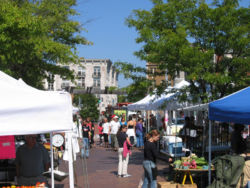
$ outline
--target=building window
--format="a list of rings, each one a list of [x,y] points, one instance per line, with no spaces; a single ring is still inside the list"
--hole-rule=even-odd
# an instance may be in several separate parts
[[[79,78],[77,82],[77,85],[82,88],[85,88],[85,78],[83,77],[84,78]]]
[[[100,87],[100,78],[93,78],[93,87]]]
[[[54,90],[54,83],[49,83],[48,86],[48,90]]]
[[[179,78],[180,78],[180,71],[176,71],[176,77]]]
[[[71,86],[70,85],[69,81],[63,81],[61,85],[61,88],[64,89],[67,87]]]
[[[78,73],[77,74],[78,78],[77,85],[78,87],[85,88],[85,74],[86,70],[85,67],[79,66],[78,69]]]
[[[78,77],[85,77],[85,71],[86,73],[85,68],[86,67],[79,66],[78,69]]]
[[[156,70],[156,68],[152,68],[152,74],[155,74]]]
[[[54,90],[54,75],[50,73],[49,74],[49,75],[47,79],[48,83],[48,90]]]
[[[101,67],[99,66],[94,66],[94,70],[93,77],[100,77],[101,75]]]

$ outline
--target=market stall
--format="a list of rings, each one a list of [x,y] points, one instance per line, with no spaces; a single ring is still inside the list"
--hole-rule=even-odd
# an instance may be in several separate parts
[[[134,110],[138,110],[147,112],[147,119],[149,120],[150,111],[156,112],[155,113],[157,118],[158,116],[159,118],[159,111],[166,111],[179,108],[185,106],[187,106],[187,103],[182,103],[178,102],[177,97],[178,93],[179,95],[179,90],[189,85],[189,82],[182,80],[182,81],[175,85],[174,87],[170,86],[166,88],[163,94],[159,95],[155,94],[154,92],[151,96],[150,94],[145,97],[136,103],[130,104],[126,108],[131,111]],[[160,120],[158,117],[157,121],[159,125]],[[147,127],[147,130],[149,130],[149,127]],[[149,124],[149,122],[146,123]],[[171,122],[171,117],[170,120]]]
[[[0,86],[1,90],[0,95],[0,123],[1,121],[0,130],[0,136],[11,135],[19,135],[36,134],[58,132],[68,131],[72,131],[73,124],[72,117],[72,105],[70,93],[62,92],[43,91],[31,87],[26,84],[21,80],[17,80],[0,71]],[[72,162],[69,162],[70,182],[70,187],[74,187],[73,178],[73,169]],[[54,185],[52,182],[52,188]],[[53,159],[52,162],[53,167]]]
[[[208,110],[209,112],[208,116],[210,120],[209,125],[210,129],[209,134],[210,132],[209,141],[209,171],[211,168],[211,128],[212,122],[210,121],[230,122],[249,125],[250,123],[250,87],[241,90],[230,95],[210,103],[209,102],[209,106]],[[211,183],[211,171],[209,174],[209,183]]]
[[[229,152],[230,147],[228,143],[228,137],[229,133],[228,130],[229,126],[227,123],[237,123],[250,125],[250,86],[244,89],[223,98],[215,101],[208,104],[201,104],[184,108],[179,109],[177,110],[189,111],[187,112],[194,111],[204,112],[208,113],[209,125],[208,130],[204,133],[208,133],[208,139],[203,139],[208,142],[208,144],[205,148],[205,150],[203,146],[203,151],[208,152],[208,173],[209,171],[208,179],[209,185],[211,182],[211,166],[212,152],[221,151],[225,152]],[[222,133],[225,134],[227,141],[223,138]],[[217,145],[214,145],[213,140],[216,140]],[[212,120],[217,122],[213,122],[213,127],[212,124]],[[203,117],[203,120],[207,118]],[[208,122],[203,122],[207,124]],[[226,123],[221,123],[225,121]],[[187,114],[190,115],[190,113]],[[212,138],[215,137],[215,139]],[[219,140],[219,145],[218,143]]]

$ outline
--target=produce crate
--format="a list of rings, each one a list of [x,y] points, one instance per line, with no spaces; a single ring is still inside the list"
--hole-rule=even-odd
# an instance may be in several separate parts
[[[157,187],[158,188],[178,188],[178,183],[168,182],[158,182]]]
[[[178,188],[197,188],[197,184],[193,183],[195,184],[183,184],[185,185],[180,184],[179,183]]]

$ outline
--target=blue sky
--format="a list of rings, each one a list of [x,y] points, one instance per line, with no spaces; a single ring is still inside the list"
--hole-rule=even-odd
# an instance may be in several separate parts
[[[145,66],[146,62],[142,61],[133,55],[134,52],[140,49],[141,45],[140,44],[136,44],[135,39],[137,36],[135,29],[129,28],[125,23],[125,19],[131,14],[133,9],[144,9],[148,10],[152,8],[152,4],[150,0],[78,0],[78,5],[75,9],[81,14],[77,18],[83,25],[83,27],[88,31],[81,34],[89,40],[93,42],[93,46],[79,46],[78,48],[79,56],[86,58],[100,58],[111,59],[112,62],[120,61],[132,63],[139,66]],[[120,75],[119,80],[119,87],[125,87],[131,83],[131,81],[124,79],[122,75]],[[249,6],[249,0],[241,0],[240,5],[245,7]]]

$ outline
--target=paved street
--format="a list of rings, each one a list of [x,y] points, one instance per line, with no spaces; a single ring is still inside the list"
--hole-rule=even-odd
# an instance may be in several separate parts
[[[117,171],[118,159],[117,152],[111,151],[110,149],[106,149],[102,147],[97,146],[91,149],[89,159],[86,159],[87,163],[88,178],[89,184],[89,188],[137,188],[140,180],[143,174],[142,159],[143,161],[143,154],[142,150],[133,149],[132,157],[131,155],[129,161],[128,173],[133,176],[126,178],[116,178]],[[83,166],[83,160],[78,156],[75,167],[77,179],[76,186],[83,188],[85,184],[84,185]],[[163,172],[167,169],[167,164],[164,162],[159,160],[158,164],[159,174],[158,181],[163,181]],[[56,182],[56,188],[65,188],[69,187],[68,179],[67,177],[64,181],[60,182]],[[67,164],[63,163],[60,166],[59,170],[66,171]]]

